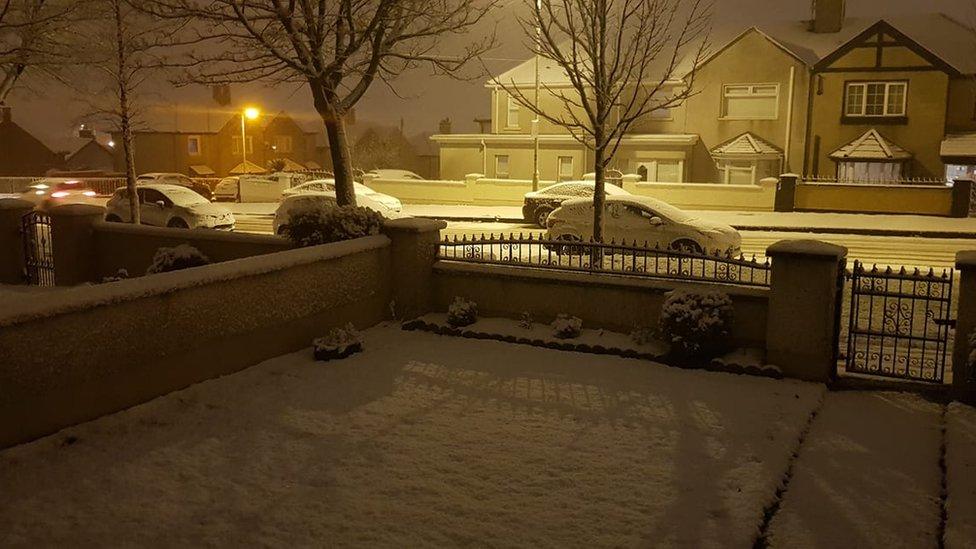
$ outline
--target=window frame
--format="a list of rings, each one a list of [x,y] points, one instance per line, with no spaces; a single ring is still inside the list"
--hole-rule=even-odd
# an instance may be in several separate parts
[[[909,80],[853,80],[845,82],[842,109],[843,118],[858,119],[866,118],[873,119],[898,119],[907,117],[909,86]],[[882,114],[867,114],[868,104],[868,89],[869,85],[884,85],[883,106]],[[901,113],[889,113],[891,88],[896,86],[902,87]],[[850,110],[851,105],[850,95],[853,88],[861,88],[861,107],[859,111],[853,114]]]
[[[189,156],[202,156],[202,140],[201,136],[197,135],[192,135],[187,137],[187,152]],[[191,143],[196,143],[196,151],[192,150]]]
[[[780,83],[776,82],[766,82],[764,83],[741,83],[723,84],[722,89],[720,111],[720,116],[719,120],[778,120],[780,108]],[[774,113],[770,116],[731,116],[728,112],[728,101],[730,97],[733,98],[774,98]],[[745,87],[749,88],[749,93],[736,95],[728,93],[730,88],[742,88]],[[757,93],[755,89],[761,87],[773,87],[775,92],[765,94]]]
[[[561,182],[564,181],[571,181],[574,179],[575,169],[575,158],[572,156],[561,156],[557,156],[557,180]],[[569,174],[563,174],[563,160],[569,159]]]
[[[232,154],[237,155],[241,155],[241,142],[242,144],[241,136],[237,135],[232,136]],[[253,136],[246,136],[247,150],[247,154],[253,154]]]
[[[495,160],[494,166],[495,170],[495,179],[510,179],[510,155],[506,154],[494,154]],[[499,160],[504,158],[505,167],[505,171],[501,172],[499,169]]]
[[[512,94],[507,94],[506,115],[505,129],[520,129],[520,123],[519,119],[521,111],[521,106]],[[512,121],[513,113],[515,118],[514,123]]]
[[[652,179],[650,170],[648,167],[648,178],[637,183],[653,183],[657,184],[664,183],[684,183],[684,175],[685,159],[677,158],[639,158],[635,160],[635,173],[639,173],[639,169],[642,164],[653,164],[654,168],[654,176]],[[659,172],[659,167],[662,162],[667,163],[676,163],[678,171],[678,181],[660,181],[658,176]]]

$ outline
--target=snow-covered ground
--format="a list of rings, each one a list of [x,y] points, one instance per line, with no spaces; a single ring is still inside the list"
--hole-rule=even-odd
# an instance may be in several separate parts
[[[942,406],[909,394],[872,392],[830,392],[803,444],[780,509],[771,522],[768,539],[771,547],[934,547],[939,534],[941,477],[939,463],[942,440]]]
[[[627,546],[750,547],[808,418],[824,395],[821,385],[668,368],[640,361],[401,331],[394,326],[366,330],[366,351],[337,363],[315,363],[306,349],[0,453],[0,545],[198,546],[203,545],[396,546]]]
[[[946,444],[947,488],[947,505],[948,513],[945,536],[946,547],[950,549],[960,549],[976,547],[976,409],[953,402],[948,408],[946,414]]]

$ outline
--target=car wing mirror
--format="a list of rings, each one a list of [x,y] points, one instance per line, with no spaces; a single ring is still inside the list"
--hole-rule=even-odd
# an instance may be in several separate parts
[[[165,202],[161,200],[159,200],[155,202],[155,205],[161,209],[165,208]]]
[[[653,216],[655,217],[651,217],[649,221],[652,226],[658,226],[663,225],[663,221],[661,217]]]

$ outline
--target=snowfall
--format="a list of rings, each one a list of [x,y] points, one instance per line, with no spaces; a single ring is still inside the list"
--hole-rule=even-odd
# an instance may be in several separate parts
[[[364,331],[366,351],[337,362],[315,362],[308,348],[0,453],[0,546],[254,546],[620,546],[751,547],[756,539],[771,546],[935,546],[941,534],[952,548],[976,544],[976,413],[969,406],[936,404],[906,393],[828,392],[823,385],[666,367],[645,361],[406,331],[392,324]]]

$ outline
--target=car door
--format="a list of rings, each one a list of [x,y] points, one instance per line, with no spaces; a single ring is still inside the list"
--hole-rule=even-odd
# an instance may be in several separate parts
[[[168,206],[169,202],[162,193],[155,189],[143,188],[138,190],[140,206],[141,223],[156,226],[166,226],[170,209]]]
[[[131,211],[128,190],[124,188],[117,190],[111,201],[110,213],[114,214],[122,220],[126,222],[131,222]]]
[[[633,205],[616,202],[610,202],[607,207],[607,215],[605,219],[605,227],[604,236],[606,241],[612,241],[618,243],[626,243],[630,244],[636,241],[642,244],[646,240],[650,244],[658,239],[657,231],[643,215],[641,209]]]

